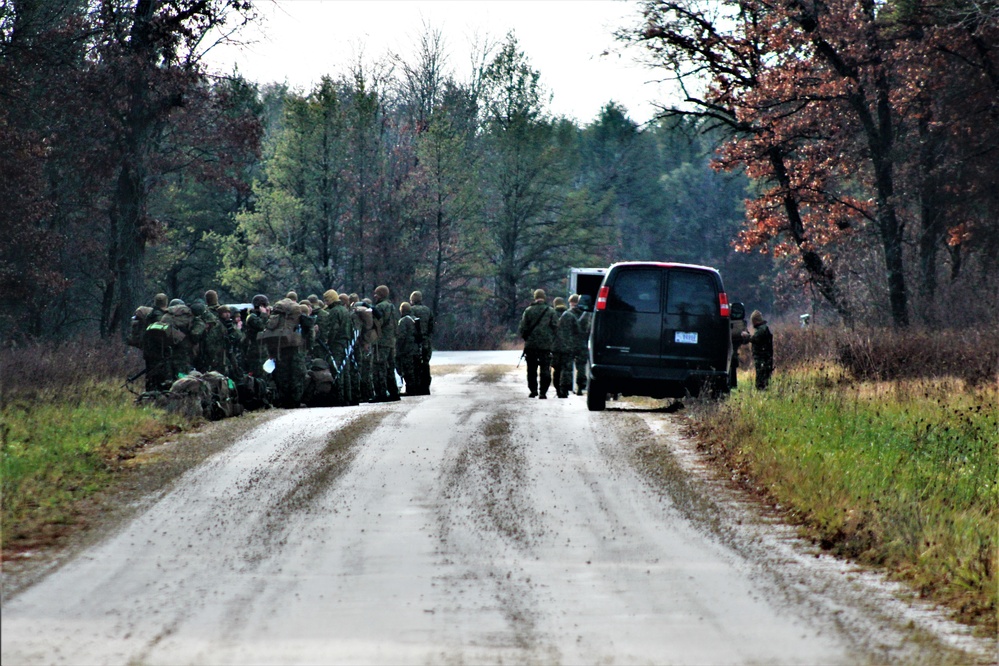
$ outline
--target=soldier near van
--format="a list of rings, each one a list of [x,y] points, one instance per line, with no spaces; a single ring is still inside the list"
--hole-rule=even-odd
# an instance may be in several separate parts
[[[373,369],[374,401],[396,401],[400,399],[398,388],[395,378],[395,354],[397,319],[395,306],[389,301],[390,291],[386,285],[379,285],[374,291],[374,298],[375,322],[378,329],[378,339],[374,346]]]
[[[773,337],[768,325],[760,311],[756,310],[751,314],[750,319],[754,330],[751,335],[746,333],[751,346],[756,375],[755,384],[757,389],[764,390],[768,388],[773,369]]]
[[[586,388],[586,368],[588,360],[587,348],[592,314],[580,306],[581,297],[577,294],[572,294],[569,298],[569,312],[578,320],[577,334],[573,351],[573,362],[575,369],[575,376],[576,394],[581,396]],[[589,297],[585,297],[588,302]]]
[[[556,311],[547,304],[545,291],[537,288],[533,294],[534,302],[524,310],[518,330],[519,335],[525,341],[524,353],[527,363],[527,379],[530,392],[529,397],[547,398],[546,394],[551,382],[551,367],[552,353],[558,321]]]
[[[334,376],[333,399],[337,404],[348,405],[353,403],[353,393],[351,389],[348,350],[353,337],[353,324],[349,313],[341,301],[340,296],[335,290],[331,289],[324,292],[323,299],[327,307],[325,311],[328,317],[328,326],[323,344],[331,357],[335,366],[330,368]]]
[[[744,316],[744,310],[741,310],[739,314],[735,315],[735,307],[743,308],[741,304],[733,304],[732,309],[733,314],[730,318],[730,335],[732,343],[732,354],[729,369],[729,389],[737,388],[738,382],[739,350],[741,346],[748,342],[748,338],[747,325]]]
[[[432,355],[432,340],[435,322],[432,310],[427,306],[423,304],[423,297],[421,291],[413,291],[410,297],[411,313],[417,325],[416,337],[420,347],[420,358],[417,370],[417,378],[416,394],[425,395],[430,395],[430,385],[432,380],[430,362]],[[407,386],[407,393],[413,395]]]
[[[269,357],[266,347],[260,336],[266,329],[266,323],[270,313],[270,306],[268,296],[259,294],[252,298],[252,308],[244,324],[243,330],[245,338],[245,343],[243,356],[245,372],[258,378],[262,378],[267,374],[263,372],[262,367]]]
[[[558,320],[553,347],[552,361],[553,373],[552,378],[558,398],[567,398],[572,389],[572,382],[573,364],[578,335],[579,323],[577,319],[569,310],[564,299],[558,297],[553,300],[554,309],[558,316]]]
[[[405,383],[407,396],[422,394],[420,369],[422,354],[421,345],[417,338],[418,323],[412,315],[411,303],[403,301],[400,305],[400,318],[397,325],[396,350],[396,366]]]

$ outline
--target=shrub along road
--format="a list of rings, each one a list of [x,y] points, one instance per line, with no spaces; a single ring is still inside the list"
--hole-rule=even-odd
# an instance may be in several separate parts
[[[691,473],[690,450],[663,413],[621,409],[589,414],[582,398],[527,400],[521,372],[512,369],[516,354],[477,357],[473,354],[440,355],[432,396],[358,408],[295,410],[273,418],[194,469],[120,530],[3,604],[2,663],[647,663],[968,663],[987,658],[956,649],[985,650],[930,612],[912,610],[875,582],[800,550],[778,527],[755,521],[720,487]]]

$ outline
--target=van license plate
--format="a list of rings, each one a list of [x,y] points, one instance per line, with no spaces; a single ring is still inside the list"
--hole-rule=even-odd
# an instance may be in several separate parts
[[[675,343],[682,344],[698,344],[698,332],[685,332],[675,331]]]

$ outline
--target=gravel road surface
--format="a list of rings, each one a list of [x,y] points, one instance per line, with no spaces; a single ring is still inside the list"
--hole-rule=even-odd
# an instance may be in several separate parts
[[[667,414],[630,409],[588,413],[583,398],[528,400],[515,352],[437,354],[433,395],[353,408],[303,409],[284,412],[185,474],[135,519],[2,605],[2,664],[429,664],[495,663],[590,664],[815,664],[981,662],[980,644],[961,645],[960,632],[932,613],[895,601],[889,589],[818,555],[801,551],[779,527],[747,518],[720,486],[697,480],[696,462]],[[648,476],[636,451],[673,450],[676,478]]]

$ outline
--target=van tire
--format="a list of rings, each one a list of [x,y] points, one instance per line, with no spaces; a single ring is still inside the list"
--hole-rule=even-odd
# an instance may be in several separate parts
[[[603,411],[606,407],[606,403],[607,395],[604,389],[591,379],[587,391],[587,407],[589,411]]]

